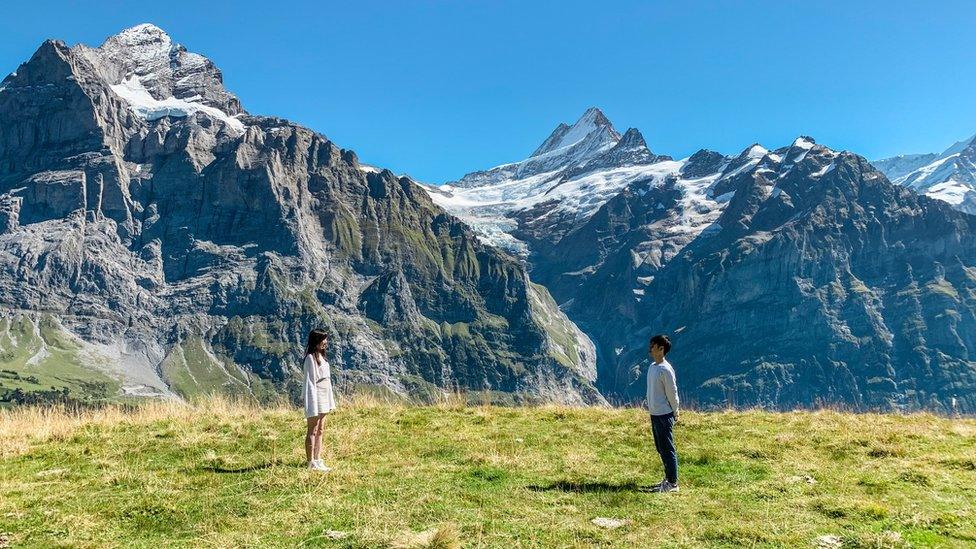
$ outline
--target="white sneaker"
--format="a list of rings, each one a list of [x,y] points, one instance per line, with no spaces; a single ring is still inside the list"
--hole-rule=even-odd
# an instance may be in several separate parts
[[[317,465],[318,470],[322,471],[323,472],[328,472],[332,470],[332,469],[324,464],[323,460],[319,459],[318,460],[314,460]]]
[[[330,470],[322,464],[320,460],[313,460],[308,462],[308,469],[310,470],[322,472],[327,472]]]

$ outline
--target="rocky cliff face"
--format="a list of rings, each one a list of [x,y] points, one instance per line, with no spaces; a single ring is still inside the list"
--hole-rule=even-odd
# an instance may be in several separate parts
[[[593,345],[557,308],[545,289],[530,282],[520,262],[477,239],[468,227],[433,203],[422,188],[385,170],[363,169],[354,153],[340,148],[321,135],[282,119],[249,115],[223,86],[220,72],[209,60],[186,50],[153,25],[139,25],[107,40],[99,49],[49,41],[0,85],[0,294],[9,337],[0,337],[3,365],[43,368],[56,356],[61,363],[93,365],[133,394],[191,394],[216,389],[240,392],[294,391],[302,339],[309,328],[324,325],[333,335],[334,363],[340,389],[363,385],[399,392],[431,395],[446,390],[481,392],[496,400],[602,403],[592,383],[595,373]],[[47,337],[30,338],[32,356],[24,357],[13,326],[47,326]],[[51,338],[70,338],[72,346],[56,346]]]

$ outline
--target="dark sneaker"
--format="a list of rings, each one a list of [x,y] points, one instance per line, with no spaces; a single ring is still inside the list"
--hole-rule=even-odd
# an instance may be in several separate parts
[[[679,488],[677,483],[671,483],[665,480],[659,485],[652,489],[652,491],[657,492],[663,493],[674,492],[678,492]]]

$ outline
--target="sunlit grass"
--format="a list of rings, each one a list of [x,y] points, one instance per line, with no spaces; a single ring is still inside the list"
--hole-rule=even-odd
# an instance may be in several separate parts
[[[325,476],[304,469],[302,411],[284,406],[258,407],[225,399],[207,399],[196,403],[152,402],[128,411],[113,407],[76,414],[49,409],[27,408],[0,411],[0,529],[14,545],[129,546],[297,546],[376,547],[815,546],[820,536],[835,536],[849,547],[968,546],[976,543],[976,420],[950,420],[930,415],[856,415],[833,412],[772,413],[764,412],[684,413],[676,431],[681,463],[681,493],[661,495],[646,491],[661,475],[644,412],[637,409],[464,407],[458,400],[436,406],[414,407],[361,397],[345,403],[327,422],[325,460],[335,471]],[[604,529],[590,522],[598,516],[630,521],[618,529]]]

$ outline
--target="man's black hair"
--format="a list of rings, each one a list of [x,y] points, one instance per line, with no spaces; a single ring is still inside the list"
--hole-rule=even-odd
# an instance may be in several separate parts
[[[649,344],[652,345],[657,345],[663,348],[663,352],[665,356],[668,354],[672,346],[670,338],[667,335],[659,334],[651,337]]]

